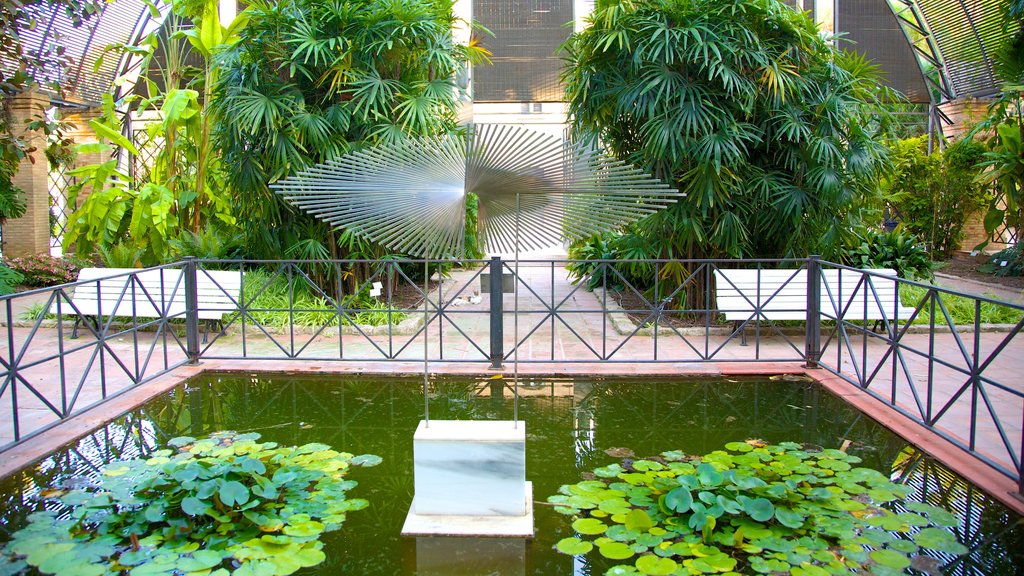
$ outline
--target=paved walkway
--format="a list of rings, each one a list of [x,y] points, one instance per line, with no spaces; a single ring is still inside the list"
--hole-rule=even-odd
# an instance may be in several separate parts
[[[762,372],[801,371],[804,341],[801,327],[785,328],[782,333],[767,325],[749,330],[750,346],[742,346],[729,326],[672,329],[660,324],[639,329],[622,313],[600,292],[588,292],[568,282],[563,267],[547,264],[521,267],[520,274],[531,289],[503,296],[505,371],[510,373],[518,333],[520,372],[538,374],[710,374],[741,371]],[[824,333],[822,363],[831,371],[862,384],[861,388],[882,397],[1004,469],[1015,470],[1014,459],[1021,457],[1024,407],[1024,335],[997,330],[978,333],[958,329],[906,334],[897,349],[872,332],[859,331],[846,337]],[[0,445],[13,441],[16,427],[22,436],[55,424],[61,415],[79,410],[185,361],[184,339],[169,332],[125,332],[101,344],[86,330],[79,339],[70,340],[70,323],[60,332],[53,326],[12,328],[13,342],[0,356],[6,365],[14,365],[17,377],[0,389]],[[336,328],[266,331],[249,323],[231,325],[226,334],[203,346],[204,363],[243,358],[245,369],[337,370],[337,359],[353,360],[343,369],[389,372],[421,371],[425,340],[416,323],[403,335],[365,334],[347,328],[339,338]],[[490,348],[490,296],[480,293],[480,279],[477,271],[457,271],[440,291],[447,310],[428,324],[428,347],[434,371],[486,373]],[[520,310],[517,328],[513,309]]]

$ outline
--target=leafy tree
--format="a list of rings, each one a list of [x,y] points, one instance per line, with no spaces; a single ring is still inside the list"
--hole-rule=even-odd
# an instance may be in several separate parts
[[[564,46],[568,67],[564,74],[573,131],[577,138],[600,140],[620,157],[650,170],[688,195],[672,208],[642,220],[628,230],[648,257],[765,257],[816,253],[833,257],[842,246],[841,238],[877,204],[879,175],[887,165],[887,150],[879,136],[892,120],[877,104],[897,97],[879,85],[876,68],[857,55],[836,49],[820,38],[809,18],[774,0],[641,0],[616,3],[595,11],[586,30],[571,37]]]
[[[290,208],[268,189],[268,184],[312,165],[368,145],[393,142],[412,136],[436,134],[456,128],[457,88],[452,78],[469,63],[485,61],[487,53],[480,45],[461,46],[452,41],[452,0],[344,0],[329,2],[310,0],[256,0],[248,6],[249,22],[237,44],[223,54],[221,74],[217,82],[214,104],[219,114],[216,136],[230,170],[230,183],[237,193],[236,206],[251,254],[266,256],[338,257],[340,250],[349,254],[373,252],[372,246],[350,244],[353,238],[339,238],[326,226]]]

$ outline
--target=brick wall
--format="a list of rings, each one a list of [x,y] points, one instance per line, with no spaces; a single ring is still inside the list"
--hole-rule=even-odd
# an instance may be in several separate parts
[[[27,208],[25,215],[20,218],[6,220],[3,224],[3,253],[5,257],[15,257],[49,253],[50,244],[49,215],[48,164],[43,153],[46,144],[41,131],[31,132],[24,129],[26,120],[40,114],[51,105],[49,96],[35,91],[29,91],[15,96],[11,101],[10,109],[12,118],[12,127],[29,145],[39,148],[33,155],[34,163],[29,158],[23,159],[17,173],[13,179],[13,184],[23,190]]]

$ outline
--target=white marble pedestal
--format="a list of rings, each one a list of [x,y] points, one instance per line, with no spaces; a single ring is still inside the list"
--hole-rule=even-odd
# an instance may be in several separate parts
[[[415,495],[401,534],[409,536],[438,535],[461,536],[533,537],[532,484],[525,480],[525,423],[506,421],[432,421],[421,421],[414,436],[414,459]]]

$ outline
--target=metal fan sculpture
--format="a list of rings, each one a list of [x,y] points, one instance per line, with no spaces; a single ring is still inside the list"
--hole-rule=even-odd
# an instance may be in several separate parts
[[[564,239],[580,239],[615,228],[663,208],[681,196],[679,192],[647,174],[590,147],[568,144],[556,137],[509,125],[475,125],[464,138],[452,135],[409,140],[396,146],[370,148],[329,161],[274,184],[273,188],[288,201],[337,228],[345,228],[398,252],[426,258],[461,257],[467,192],[479,197],[479,234],[488,252],[518,253],[520,246],[533,249],[552,246]]]
[[[517,126],[485,124],[472,126],[465,137],[450,135],[409,140],[393,146],[375,147],[328,161],[271,186],[288,201],[337,228],[344,228],[398,252],[425,258],[462,257],[467,193],[478,195],[478,228],[483,246],[490,252],[516,253],[515,275],[518,279],[518,255],[521,245],[531,248],[549,247],[564,239],[582,239],[615,228],[663,208],[682,194],[647,174],[590,147],[566,143],[555,137]],[[429,422],[427,329],[429,304],[424,303],[424,387],[425,421]],[[513,348],[514,421],[518,421],[518,345]],[[515,285],[514,337],[518,343],[518,280]]]

